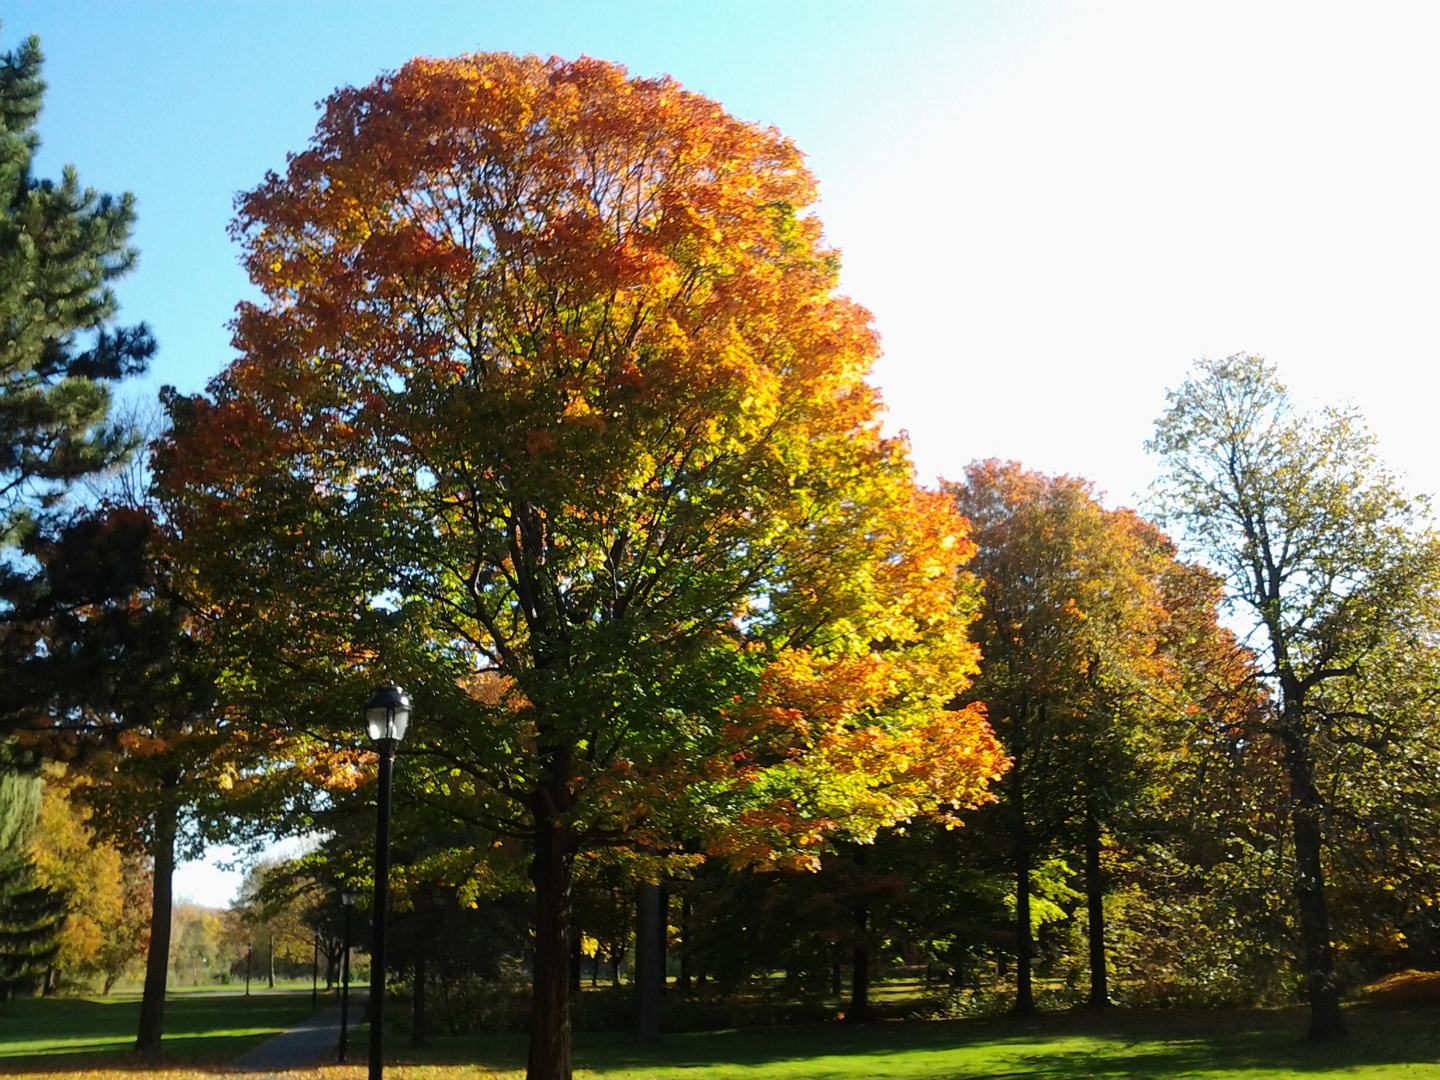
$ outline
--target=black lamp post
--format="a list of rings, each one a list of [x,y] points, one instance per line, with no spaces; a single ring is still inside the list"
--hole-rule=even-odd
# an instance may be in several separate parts
[[[346,1064],[348,1031],[348,992],[350,957],[352,942],[353,912],[358,893],[353,890],[347,889],[341,892],[341,901],[345,911],[341,982],[341,1023],[339,1040],[337,1062]]]
[[[251,968],[253,953],[253,942],[247,942],[246,967],[246,982],[245,997],[250,996]]]
[[[394,760],[397,747],[407,731],[411,710],[411,700],[398,686],[388,685],[377,690],[364,709],[369,733],[379,756],[379,773],[373,916],[373,938],[369,1016],[370,1023],[369,1080],[383,1080],[383,1030],[386,969],[386,934],[390,853],[390,825]]]

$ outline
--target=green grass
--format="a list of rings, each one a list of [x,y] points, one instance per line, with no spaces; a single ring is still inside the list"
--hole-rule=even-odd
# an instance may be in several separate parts
[[[1028,1020],[1005,1020],[884,1023],[856,1029],[838,1024],[796,1029],[668,1035],[656,1047],[639,1047],[622,1037],[580,1034],[575,1041],[577,1075],[615,1080],[925,1080],[1039,1078],[1046,1080],[1149,1080],[1153,1078],[1346,1078],[1350,1080],[1440,1077],[1440,1014],[1430,1009],[1409,1011],[1360,1008],[1350,1010],[1352,1036],[1340,1043],[1321,1045],[1305,1043],[1303,1011],[1122,1012],[1100,1018],[1080,1011]],[[436,1039],[427,1051],[396,1050],[392,1059],[414,1066],[395,1075],[438,1080],[521,1071],[525,1057],[523,1036],[478,1039]],[[487,1068],[486,1074],[464,1066],[465,1062]]]
[[[0,1060],[7,1070],[25,1063],[39,1066],[37,1059],[65,1055],[67,1065],[95,1067],[128,1055],[135,1041],[140,1005],[137,995],[113,995],[108,997],[19,999],[0,1006]],[[163,1053],[169,1059],[225,1061],[313,1013],[309,993],[255,993],[248,999],[241,993],[191,993],[167,996]]]
[[[1409,1002],[1402,1008],[1369,1004],[1349,1007],[1350,1038],[1319,1046],[1303,1041],[1304,1010],[1068,1012],[1031,1019],[887,1022],[855,1027],[834,1023],[802,1027],[667,1035],[655,1046],[639,1046],[620,1035],[579,1033],[574,1041],[577,1077],[587,1080],[975,1080],[1180,1080],[1297,1080],[1409,1078],[1440,1080],[1440,1008]],[[59,1078],[85,1073],[118,1080],[154,1069],[203,1064],[215,1070],[269,1034],[310,1014],[309,993],[275,993],[250,997],[190,994],[169,999],[165,1063],[145,1062],[129,1054],[139,1004],[133,999],[25,999],[0,1007],[0,1072]],[[475,1080],[524,1075],[525,1037],[434,1038],[424,1051],[412,1051],[398,1031],[389,1038],[392,1080]],[[306,1077],[359,1078],[363,1067],[307,1069]]]

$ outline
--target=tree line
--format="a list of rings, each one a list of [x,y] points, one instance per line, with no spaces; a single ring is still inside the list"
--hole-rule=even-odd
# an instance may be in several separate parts
[[[13,993],[43,986],[83,905],[31,842],[40,789],[148,874],[150,915],[139,1049],[158,1051],[171,946],[172,869],[210,841],[315,834],[316,851],[257,880],[253,903],[302,921],[333,980],[341,891],[368,883],[375,757],[360,734],[359,707],[381,681],[405,685],[417,709],[399,758],[395,823],[397,944],[420,1038],[431,986],[452,1029],[496,1021],[496,984],[527,983],[531,1078],[567,1078],[578,986],[632,964],[636,1032],[658,1032],[667,950],[680,996],[725,995],[757,973],[780,972],[796,1000],[850,986],[849,1020],[870,1014],[870,973],[895,956],[926,965],[956,1011],[999,999],[1022,1014],[1045,1004],[1036,974],[1105,1005],[1308,1000],[1313,1038],[1342,1034],[1341,993],[1372,974],[1433,959],[1435,598],[1440,566],[1426,503],[1403,494],[1353,411],[1299,409],[1270,364],[1249,354],[1198,362],[1168,400],[1149,446],[1160,468],[1149,515],[1107,507],[1086,481],[984,460],[935,489],[917,483],[904,436],[885,436],[869,372],[880,347],[866,311],[837,292],[839,261],[813,212],[815,183],[793,144],[665,78],[638,79],[611,63],[486,54],[415,62],[327,99],[312,143],[240,200],[232,230],[260,299],[236,308],[234,361],[199,395],[161,394],[165,420],[148,437],[110,415],[112,386],[143,369],[156,345],[145,327],[116,328],[110,281],[131,268],[132,203],[29,175],[42,86],[33,38],[0,67],[0,225],[6,561],[0,569],[0,654],[10,685],[1,804],[0,977]]]

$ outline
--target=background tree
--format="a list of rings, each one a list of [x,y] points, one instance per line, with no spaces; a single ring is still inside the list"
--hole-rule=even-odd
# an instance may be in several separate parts
[[[135,893],[148,878],[113,845],[99,839],[88,825],[89,810],[71,800],[66,779],[55,770],[45,784],[40,815],[28,847],[37,882],[66,897],[66,917],[46,989],[57,989],[65,982],[84,987],[95,976],[102,976],[106,993],[131,960],[142,954],[148,937],[148,906]]]
[[[0,772],[0,1000],[8,1000],[17,993],[33,993],[39,989],[59,948],[66,906],[65,894],[41,884],[25,852],[40,814],[42,793],[40,778],[12,771]]]
[[[1035,919],[1031,901],[1031,874],[1052,845],[1064,835],[1068,821],[1078,818],[1094,822],[1099,806],[1100,776],[1119,781],[1124,765],[1101,755],[1124,755],[1123,736],[1097,737],[1111,715],[1103,684],[1130,676],[1129,666],[1144,652],[1144,638],[1121,639],[1114,630],[1133,631],[1152,614],[1156,599],[1138,563],[1132,535],[1096,503],[1084,481],[1029,472],[1014,463],[987,461],[969,466],[964,483],[951,486],[961,512],[971,521],[978,552],[972,567],[986,584],[985,611],[976,635],[987,663],[970,696],[985,702],[1014,763],[1002,786],[1002,802],[990,816],[1003,815],[1016,885],[1016,1012],[1034,1011],[1031,973]]]
[[[197,856],[208,841],[258,834],[273,820],[262,799],[243,800],[261,786],[262,772],[253,767],[273,748],[260,725],[229,724],[216,695],[216,667],[189,609],[175,596],[161,528],[147,507],[104,506],[30,532],[22,549],[37,569],[13,564],[0,570],[0,593],[10,609],[3,642],[19,690],[10,703],[19,742],[31,752],[70,763],[88,780],[72,787],[72,795],[91,811],[90,827],[127,853],[148,859],[152,868],[149,943],[137,1047],[159,1052],[170,947],[173,869],[178,859]]]
[[[835,293],[837,261],[810,215],[815,186],[793,145],[665,79],[630,79],[615,65],[483,54],[449,61],[418,60],[366,87],[332,95],[311,146],[242,200],[236,231],[264,303],[241,306],[235,328],[241,356],[200,399],[172,403],[177,426],[159,467],[202,594],[257,654],[291,670],[348,665],[351,709],[364,700],[354,673],[411,682],[420,717],[403,771],[422,769],[454,807],[530,844],[537,909],[530,1077],[569,1077],[570,894],[574,856],[588,846],[706,836],[713,851],[737,859],[808,858],[832,836],[867,840],[877,827],[941,806],[974,804],[1003,762],[978,710],[942,709],[976,664],[967,636],[973,585],[953,570],[966,553],[963,526],[946,500],[918,489],[902,442],[881,438],[876,393],[864,379],[878,348],[864,311]]]
[[[1353,411],[1325,409],[1309,415],[1298,410],[1270,364],[1255,356],[1237,355],[1220,361],[1200,360],[1158,421],[1150,449],[1160,456],[1163,472],[1157,484],[1158,503],[1191,544],[1223,573],[1235,610],[1251,621],[1264,650],[1265,671],[1276,702],[1268,732],[1281,750],[1295,863],[1294,886],[1312,1039],[1330,1039],[1344,1033],[1326,878],[1333,872],[1325,829],[1340,794],[1376,756],[1404,757],[1393,752],[1433,709],[1431,694],[1396,693],[1395,647],[1402,642],[1412,647],[1402,667],[1429,673],[1436,639],[1434,620],[1440,588],[1440,545],[1423,520],[1425,507],[1404,494],[1376,457],[1374,440]]]
[[[1002,784],[1002,801],[981,816],[1006,835],[1016,883],[1017,1012],[1032,1012],[1031,967],[1034,928],[1065,913],[1051,905],[1045,919],[1032,909],[1030,875],[1044,858],[1079,849],[1083,855],[1092,1006],[1109,1003],[1102,846],[1124,826],[1133,825],[1166,742],[1161,732],[1187,723],[1200,681],[1246,659],[1215,619],[1216,592],[1202,572],[1178,562],[1173,544],[1133,511],[1104,509],[1084,481],[1026,471],[1015,463],[984,461],[969,466],[964,482],[949,487],[972,526],[979,553],[971,565],[985,584],[985,611],[976,635],[986,659],[984,672],[966,696],[984,700],[1016,763]],[[1227,690],[1247,694],[1245,682]]]

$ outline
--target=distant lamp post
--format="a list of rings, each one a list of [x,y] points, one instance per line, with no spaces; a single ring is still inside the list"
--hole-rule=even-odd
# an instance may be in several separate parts
[[[397,747],[406,734],[411,712],[411,699],[399,686],[387,685],[377,690],[364,709],[368,731],[379,756],[379,783],[377,801],[377,820],[373,917],[373,944],[371,962],[369,1070],[369,1080],[383,1080],[383,1030],[386,969],[386,934],[390,856],[390,826],[394,760]]]
[[[341,981],[341,1024],[339,1037],[337,1062],[343,1064],[347,1059],[348,1017],[348,994],[350,959],[352,943],[353,911],[358,894],[352,889],[345,889],[341,894],[341,901],[344,908],[344,930]]]
[[[246,965],[246,980],[245,997],[250,996],[251,971],[253,952],[253,942],[247,942]]]

